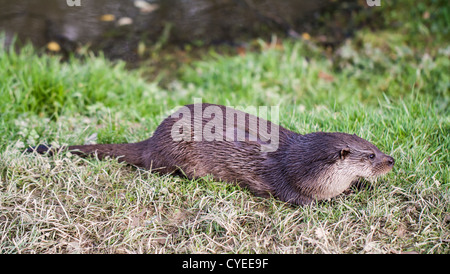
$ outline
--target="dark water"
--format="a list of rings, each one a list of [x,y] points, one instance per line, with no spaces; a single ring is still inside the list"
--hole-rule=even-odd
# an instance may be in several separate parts
[[[302,0],[153,0],[37,0],[0,0],[0,31],[6,32],[6,43],[10,43],[13,36],[17,35],[20,40],[29,40],[38,47],[45,47],[53,40],[61,47],[61,51],[71,52],[80,46],[88,44],[94,50],[103,50],[108,57],[135,61],[140,40],[150,44],[163,40],[168,43],[178,44],[185,43],[234,43],[248,38],[266,36],[275,33],[282,35],[293,35],[314,29],[314,21],[318,20],[321,9],[345,2],[354,3],[358,1]],[[338,33],[334,29],[331,33]]]
[[[68,6],[69,3],[78,1],[54,0],[0,0],[0,29],[6,33],[6,44],[10,43],[13,36],[16,35],[22,40],[28,40],[38,47],[42,47],[51,41],[55,41],[59,43],[64,50],[73,50],[78,45],[89,43],[99,44],[105,33],[118,27],[117,20],[123,17],[128,16],[136,18],[139,14],[139,9],[134,6],[132,1],[90,0],[80,0],[80,6]],[[111,21],[102,21],[101,15],[110,14],[114,15],[115,20]]]
[[[130,16],[134,17],[139,14],[139,10],[133,5],[133,1],[89,0],[79,0],[80,6],[70,6],[67,4],[75,1],[69,0],[0,0],[0,29],[5,30],[8,34],[8,38],[13,32],[25,37],[38,44],[43,45],[50,36],[61,35],[72,41],[79,41],[83,43],[93,40],[113,25],[111,22],[102,22],[100,19],[103,14],[113,14],[118,18],[125,16]]]

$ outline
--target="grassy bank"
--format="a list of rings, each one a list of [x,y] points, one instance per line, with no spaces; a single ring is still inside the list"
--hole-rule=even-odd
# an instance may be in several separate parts
[[[331,58],[309,41],[284,41],[280,44],[260,41],[262,51],[248,52],[242,56],[219,56],[213,53],[204,60],[184,67],[179,73],[179,77],[166,88],[143,81],[139,71],[126,71],[122,63],[114,64],[101,57],[87,56],[82,60],[75,59],[62,63],[57,58],[39,54],[29,46],[16,53],[4,48],[0,49],[0,189],[0,253],[188,253],[192,252],[223,253],[397,253],[405,252],[450,253],[449,112],[449,48],[444,35],[428,43],[434,37],[433,26],[423,20],[414,25],[376,32],[363,30],[341,47]],[[105,161],[87,160],[65,153],[51,157],[22,153],[24,146],[42,143],[58,145],[83,143],[132,142],[148,138],[173,107],[193,102],[194,97],[210,102],[234,106],[280,106],[280,125],[301,133],[316,131],[339,131],[357,134],[369,140],[397,160],[393,172],[375,183],[372,190],[363,190],[312,206],[294,207],[273,199],[258,198],[245,190],[206,178],[192,181],[176,177],[159,176],[118,163],[114,159]]]

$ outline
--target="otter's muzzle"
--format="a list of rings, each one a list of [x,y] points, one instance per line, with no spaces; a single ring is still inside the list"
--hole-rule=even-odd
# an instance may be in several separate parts
[[[387,156],[386,159],[386,163],[389,167],[393,167],[395,163],[395,159],[393,157],[389,156]]]

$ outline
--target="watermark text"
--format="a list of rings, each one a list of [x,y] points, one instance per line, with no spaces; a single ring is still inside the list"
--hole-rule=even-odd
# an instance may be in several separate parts
[[[66,0],[67,5],[70,7],[77,6],[81,6],[81,0]]]
[[[371,7],[376,6],[381,6],[381,0],[366,0],[367,5]]]
[[[279,106],[274,106],[270,107],[270,117],[272,122],[268,121],[269,107],[265,106],[230,107],[224,108],[217,105],[211,105],[203,107],[201,99],[195,97],[193,107],[182,106],[170,117],[178,119],[173,125],[171,131],[172,140],[177,142],[184,141],[195,141],[199,142],[204,141],[249,142],[255,142],[259,144],[262,152],[270,152],[278,150],[279,140]]]

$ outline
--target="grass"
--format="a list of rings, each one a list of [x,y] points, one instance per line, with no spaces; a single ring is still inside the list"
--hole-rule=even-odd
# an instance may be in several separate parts
[[[127,71],[122,63],[111,63],[101,56],[86,55],[83,60],[73,59],[63,63],[55,56],[41,55],[29,45],[17,53],[4,48],[0,49],[0,186],[0,253],[404,253],[450,253],[449,110],[449,50],[445,33],[434,30],[444,24],[438,20],[430,23],[422,19],[403,27],[375,32],[363,30],[344,44],[329,58],[321,49],[306,41],[284,41],[280,44],[261,42],[261,52],[248,52],[243,56],[221,56],[213,53],[202,61],[182,67],[178,79],[165,87],[144,81],[140,71]],[[63,152],[52,157],[22,153],[24,146],[45,143],[58,145],[91,142],[132,142],[148,138],[173,107],[193,102],[194,97],[204,101],[236,106],[278,105],[280,109],[280,125],[301,133],[316,131],[338,131],[354,133],[369,140],[397,160],[393,172],[375,183],[372,190],[363,190],[313,206],[295,207],[276,200],[255,197],[248,191],[207,178],[192,181],[176,177],[156,175],[109,160],[83,159]],[[431,6],[431,17],[439,15],[441,11]],[[414,12],[421,14],[427,10],[420,5]],[[432,43],[424,45],[419,41],[429,41],[435,37]]]

